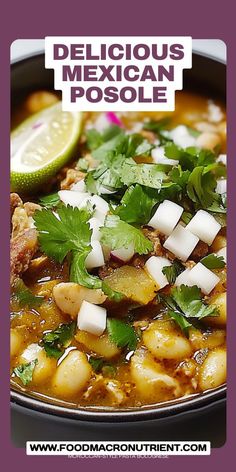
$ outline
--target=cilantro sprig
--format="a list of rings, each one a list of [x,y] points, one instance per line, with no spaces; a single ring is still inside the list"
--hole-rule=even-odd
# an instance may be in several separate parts
[[[112,342],[114,342],[117,346],[122,348],[127,347],[131,350],[135,350],[136,347],[138,342],[138,336],[134,329],[130,324],[126,323],[125,322],[118,319],[113,318],[109,318],[107,321],[107,326],[108,334]]]
[[[211,253],[213,254],[209,254],[203,258],[202,258],[200,262],[206,267],[211,270],[214,269],[219,269],[224,268],[226,264],[225,263],[224,258],[223,256],[219,256],[215,254]]]
[[[13,298],[17,301],[20,307],[30,307],[35,308],[39,307],[42,303],[44,299],[44,297],[42,296],[34,295],[27,287],[21,279],[19,279],[15,282],[14,289]]]
[[[70,262],[70,280],[90,288],[101,288],[101,280],[97,277],[90,275],[85,266],[85,260],[91,250],[91,237],[92,231],[89,226],[88,222],[91,216],[91,210],[74,208],[70,206],[61,206],[57,211],[58,217],[48,209],[44,209],[40,211],[36,211],[34,217],[35,224],[39,234],[39,241],[42,251],[50,257],[61,263],[63,262],[66,256],[69,256]]]
[[[167,266],[163,267],[162,272],[166,277],[168,281],[171,285],[175,283],[176,278],[184,271],[185,267],[177,260],[175,260],[171,266]]]
[[[71,322],[71,323],[59,325],[55,330],[45,333],[41,341],[41,344],[45,350],[48,357],[52,357],[57,359],[61,357],[64,352],[65,348],[69,345],[72,338],[75,333],[76,327],[76,322]]]
[[[38,362],[38,359],[36,359],[28,363],[18,365],[18,366],[13,369],[13,373],[18,377],[25,386],[29,384],[32,380],[34,369]]]
[[[39,198],[39,201],[40,205],[46,208],[54,208],[60,203],[60,199],[58,193],[59,192],[57,192]]]
[[[104,375],[110,377],[114,377],[116,373],[116,367],[112,364],[108,362],[103,358],[90,356],[89,361],[89,362],[93,369],[96,373],[102,372],[103,374]]]
[[[107,215],[105,222],[105,226],[100,229],[101,237],[101,242],[105,245],[109,246],[113,250],[118,249],[122,247],[127,248],[132,244],[133,244],[135,252],[139,254],[146,254],[153,250],[153,245],[151,241],[145,237],[141,230],[123,221],[116,215]]]
[[[207,305],[203,302],[200,289],[197,286],[189,287],[185,285],[181,285],[180,287],[175,287],[171,289],[170,296],[160,295],[160,301],[168,308],[168,314],[180,327],[187,335],[188,330],[193,324],[194,319],[200,321],[204,318],[210,316],[218,316],[219,314],[217,306],[213,305]]]

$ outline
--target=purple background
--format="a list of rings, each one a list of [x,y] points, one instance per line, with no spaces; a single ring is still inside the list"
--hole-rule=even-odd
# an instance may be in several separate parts
[[[228,366],[228,376],[229,380],[228,397],[227,442],[222,448],[214,449],[210,457],[171,457],[165,460],[157,459],[128,459],[82,460],[69,460],[65,457],[26,457],[24,449],[16,449],[10,442],[9,376],[8,352],[9,348],[8,330],[9,294],[9,224],[9,174],[10,76],[9,59],[11,42],[19,38],[43,38],[48,35],[138,35],[190,35],[194,38],[212,39],[216,38],[225,41],[228,53],[227,80],[228,147],[229,161],[229,199],[230,203],[228,215],[229,226],[228,235],[228,261],[233,260],[234,243],[236,239],[236,227],[234,219],[233,201],[236,191],[236,169],[233,163],[233,145],[235,133],[236,114],[235,99],[236,68],[235,53],[235,13],[233,9],[233,2],[227,1],[220,5],[213,0],[193,2],[181,0],[175,3],[171,0],[160,3],[156,0],[147,0],[143,2],[119,0],[117,3],[106,0],[99,0],[93,3],[68,0],[64,3],[41,0],[37,2],[26,0],[14,4],[9,2],[1,10],[1,97],[1,129],[2,133],[1,148],[1,221],[5,230],[1,235],[1,311],[2,333],[0,347],[1,351],[1,432],[2,436],[1,458],[11,470],[13,467],[28,470],[33,467],[35,472],[40,471],[46,466],[56,467],[59,472],[67,467],[76,471],[81,465],[86,471],[93,467],[109,470],[111,466],[115,470],[126,465],[129,469],[134,466],[139,470],[147,464],[150,472],[160,466],[164,471],[173,470],[174,466],[185,468],[190,467],[192,472],[200,468],[212,466],[215,471],[228,468],[233,463],[235,434],[236,386],[234,363],[235,353],[233,347],[235,336],[235,303],[233,292],[236,277],[235,264],[229,266],[228,300],[228,344],[230,351]]]

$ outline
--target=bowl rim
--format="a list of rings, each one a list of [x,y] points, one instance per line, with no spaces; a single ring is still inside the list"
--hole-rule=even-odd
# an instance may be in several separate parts
[[[225,384],[214,389],[201,393],[194,394],[186,397],[182,397],[157,404],[140,407],[135,407],[127,409],[104,409],[96,407],[67,407],[62,405],[62,402],[49,403],[49,396],[47,401],[40,399],[33,395],[23,392],[10,386],[10,400],[13,407],[15,406],[38,413],[50,415],[61,419],[80,420],[89,422],[110,423],[134,422],[161,419],[195,411],[202,408],[213,406],[217,403],[226,399],[226,394],[227,388]],[[44,49],[18,57],[11,61],[11,68],[14,68],[23,63],[44,56]],[[223,65],[226,65],[226,61],[211,54],[198,51],[193,48],[192,53]]]
[[[29,410],[63,418],[93,422],[105,423],[118,422],[134,422],[165,418],[174,416],[186,412],[192,412],[201,408],[213,405],[218,401],[226,399],[226,384],[215,389],[185,397],[178,398],[157,404],[126,409],[105,409],[93,407],[68,407],[59,405],[57,399],[55,404],[43,401],[25,392],[23,393],[11,388],[11,403],[25,408]]]

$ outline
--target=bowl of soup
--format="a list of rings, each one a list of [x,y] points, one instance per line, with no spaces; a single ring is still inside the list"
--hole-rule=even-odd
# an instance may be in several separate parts
[[[193,53],[193,69],[184,72],[184,89],[176,93],[175,112],[68,113],[61,110],[61,95],[53,90],[53,72],[44,68],[44,55],[40,54],[20,61],[12,65],[11,273],[11,395],[13,404],[65,418],[109,422],[157,419],[214,405],[225,397],[226,367],[226,144],[225,65],[212,58]]]

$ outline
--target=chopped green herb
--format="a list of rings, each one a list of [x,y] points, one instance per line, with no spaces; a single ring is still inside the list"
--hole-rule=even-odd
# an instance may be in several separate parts
[[[190,174],[190,171],[188,170],[183,171],[180,165],[177,166],[179,167],[174,167],[168,174],[171,180],[172,181],[178,185],[179,185],[180,189],[185,190]]]
[[[102,371],[103,376],[114,377],[116,373],[116,367],[113,365],[109,363],[107,363],[107,361],[102,358],[99,358],[90,356],[89,361],[93,369],[96,373],[98,373]]]
[[[133,244],[135,252],[139,254],[146,254],[153,249],[153,245],[150,240],[145,237],[141,230],[123,221],[116,215],[107,215],[105,222],[105,226],[100,229],[101,237],[101,242],[105,245],[109,246],[112,250],[122,248],[122,247],[127,248],[132,244]]]
[[[213,174],[208,171],[207,167],[200,166],[194,168],[189,177],[187,185],[187,193],[189,197],[193,202],[197,204],[197,207],[205,208],[206,209],[210,207],[213,203],[219,202],[219,195],[215,193],[216,184],[216,180]]]
[[[104,365],[104,359],[102,358],[98,358],[90,356],[89,361],[90,364],[95,372],[97,372],[101,371],[101,370]]]
[[[159,196],[154,189],[149,189],[151,188],[141,186],[137,184],[138,185],[133,185],[127,189],[123,197],[122,197],[120,206],[118,206],[115,212],[122,220],[128,223],[134,223],[142,225],[146,223],[150,220],[151,216],[152,209],[157,202]]]
[[[13,296],[16,300],[19,303],[20,307],[27,307],[34,308],[39,307],[42,303],[44,299],[44,297],[35,295],[29,290],[21,279],[18,279],[15,284],[14,287],[14,292]]]
[[[181,218],[183,222],[187,225],[191,220],[193,216],[191,213],[184,211],[182,214]]]
[[[168,281],[171,285],[175,283],[175,281],[179,274],[185,270],[185,267],[177,260],[175,260],[171,266],[167,266],[163,267],[162,271],[163,273],[166,277]]]
[[[196,286],[190,287],[183,285],[179,287],[174,287],[171,291],[171,295],[174,301],[177,305],[179,309],[184,315],[185,317],[190,318],[196,318],[200,320],[207,316],[218,316],[218,308],[214,305],[207,305],[203,303],[200,289]]]
[[[166,296],[162,294],[158,296],[159,301],[165,305],[168,309],[167,313],[180,327],[184,332],[187,336],[188,330],[192,325],[195,320],[200,320],[207,316],[218,316],[219,314],[217,306],[213,305],[207,305],[202,301],[200,289],[196,286],[190,287],[183,285],[179,287],[172,288],[170,296]]]
[[[105,295],[107,295],[108,299],[112,300],[116,302],[120,302],[124,297],[125,296],[121,293],[117,291],[115,291],[109,287],[107,283],[104,282],[106,281],[102,281],[102,289]]]
[[[41,343],[45,350],[48,357],[53,357],[57,359],[64,353],[64,349],[69,345],[72,338],[75,333],[76,329],[76,322],[72,322],[67,324],[61,324],[54,330],[44,334]]]
[[[32,381],[33,373],[34,369],[38,362],[38,359],[37,359],[25,364],[21,364],[17,366],[17,367],[13,369],[13,373],[19,378],[23,384],[24,385],[26,385]]]
[[[39,204],[44,207],[47,208],[54,208],[60,203],[60,199],[57,191],[56,193],[55,193],[42,197],[39,198]]]
[[[153,188],[160,189],[162,184],[162,181],[166,179],[166,172],[167,166],[158,164],[138,164],[132,159],[126,159],[121,169],[121,179],[124,184],[128,186],[136,183],[142,185]]]
[[[90,251],[90,248],[85,248],[83,252],[73,251],[70,258],[70,281],[80,284],[88,288],[92,288],[97,289],[102,288],[102,281],[98,277],[93,275],[88,272],[85,266],[85,261]]]
[[[98,148],[104,144],[106,142],[123,132],[123,131],[120,127],[116,125],[111,125],[113,126],[107,127],[103,133],[99,133],[96,129],[91,129],[87,130],[86,135],[88,148],[92,151]]]
[[[77,169],[84,172],[88,172],[87,171],[89,167],[89,163],[88,160],[84,158],[80,158],[77,163],[76,168]]]
[[[219,256],[215,254],[210,254],[202,258],[200,262],[206,267],[209,269],[219,269],[224,268],[226,264],[225,263],[224,258],[223,256]]]
[[[34,218],[37,229],[39,233],[39,241],[42,251],[60,263],[64,260],[67,255],[70,255],[70,280],[90,288],[101,288],[101,280],[97,277],[90,275],[85,268],[85,260],[91,250],[91,238],[92,230],[90,229],[88,221],[91,216],[91,212],[86,209],[73,208],[69,206],[63,206],[57,210],[59,219],[49,210],[44,209],[36,212]]]
[[[119,319],[109,318],[107,321],[107,328],[109,336],[112,342],[114,342],[117,346],[122,348],[127,347],[131,350],[135,350],[136,347],[138,342],[138,337],[134,329],[131,325],[120,320]]]
[[[173,143],[167,143],[165,147],[165,153],[166,157],[179,160],[179,163],[182,169],[191,171],[197,166],[207,166],[211,164],[215,165],[215,154],[208,150],[201,150],[195,147],[189,147],[185,149],[182,148]]]
[[[168,314],[172,320],[173,319],[176,323],[181,329],[185,334],[186,336],[188,335],[188,331],[193,325],[187,319],[183,314],[179,313],[178,312],[169,310],[168,313]]]

